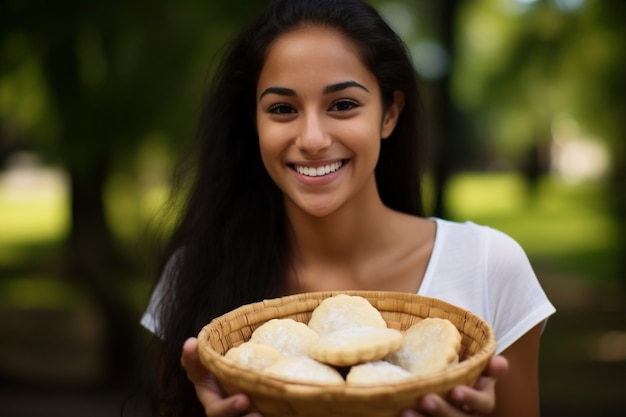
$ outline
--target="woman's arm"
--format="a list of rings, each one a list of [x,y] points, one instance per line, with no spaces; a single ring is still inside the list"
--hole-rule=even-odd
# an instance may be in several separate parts
[[[517,416],[532,417],[539,416],[540,410],[538,373],[539,359],[539,350],[542,322],[533,328],[504,351],[502,355],[508,359],[510,372],[498,379],[496,387],[496,407],[493,416],[508,416],[513,417]]]

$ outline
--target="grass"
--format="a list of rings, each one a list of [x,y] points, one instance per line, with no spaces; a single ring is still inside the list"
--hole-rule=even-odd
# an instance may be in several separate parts
[[[584,184],[570,185],[553,178],[543,179],[532,192],[520,176],[513,174],[463,174],[454,178],[445,195],[451,219],[461,221],[469,220],[496,228],[512,236],[523,246],[536,268],[559,274],[570,274],[599,283],[614,282],[618,279],[618,245],[617,226],[608,206],[607,191],[603,186]],[[24,306],[70,304],[71,299],[80,297],[80,292],[43,274],[38,275],[22,271],[26,265],[53,263],[69,227],[68,187],[57,176],[57,181],[44,181],[44,188],[15,187],[6,181],[0,183],[0,303],[17,303]],[[154,188],[143,191],[118,178],[105,191],[113,231],[121,240],[136,241],[166,191]]]
[[[535,266],[558,273],[571,274],[593,280],[599,283],[618,280],[619,240],[617,221],[612,215],[607,196],[609,191],[601,184],[567,184],[553,178],[544,178],[534,189],[530,189],[519,175],[511,174],[488,175],[467,174],[454,178],[448,189],[447,202],[452,218],[461,221],[468,219],[499,229],[515,238],[522,246]]]
[[[35,244],[39,245],[59,241],[67,232],[69,225],[69,193],[61,175],[55,171],[42,171],[36,174],[32,173],[25,173],[20,176],[5,176],[0,183],[0,249],[0,265],[17,255],[10,249],[26,244]]]

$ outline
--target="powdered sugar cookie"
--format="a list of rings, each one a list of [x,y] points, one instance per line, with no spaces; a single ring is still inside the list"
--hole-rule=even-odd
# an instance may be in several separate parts
[[[379,361],[368,362],[352,366],[346,377],[346,382],[352,384],[378,384],[400,382],[409,380],[415,378],[415,376],[406,370],[398,366],[386,361],[379,360]]]
[[[315,360],[337,366],[347,366],[380,359],[401,347],[403,339],[402,333],[394,329],[369,326],[359,326],[340,330],[321,336],[319,340],[312,345],[308,355]]]
[[[405,331],[401,348],[387,356],[386,360],[403,368],[415,375],[422,375],[444,369],[452,363],[458,361],[458,356],[461,346],[461,335],[455,326],[448,319],[432,318],[425,318]]]
[[[313,311],[308,326],[321,336],[331,333],[335,331],[350,328],[365,326],[386,328],[387,325],[379,311],[365,298],[358,296],[352,296],[344,294],[340,294],[324,299]]]
[[[272,319],[257,328],[252,334],[250,340],[256,343],[268,345],[273,347],[285,356],[298,356],[307,355],[311,345],[319,339],[319,335],[308,327],[306,324],[288,318],[286,319]]]
[[[282,378],[292,381],[299,382],[305,382],[322,383],[330,385],[340,385],[345,383],[344,379],[336,369],[305,356],[298,357],[290,357],[276,362],[263,370],[264,374]]]
[[[254,342],[248,341],[236,347],[231,348],[225,353],[224,357],[255,370],[261,370],[286,357],[273,347],[268,345],[260,344]]]

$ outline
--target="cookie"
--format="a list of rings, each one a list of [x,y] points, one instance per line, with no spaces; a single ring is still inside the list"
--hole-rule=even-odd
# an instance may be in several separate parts
[[[285,356],[271,346],[248,341],[236,347],[231,348],[225,353],[224,357],[234,361],[242,365],[258,371],[262,370],[280,360],[285,358]]]
[[[337,370],[329,366],[314,360],[306,356],[289,357],[276,362],[263,370],[262,373],[267,375],[281,378],[295,382],[308,383],[321,383],[329,385],[340,385],[345,384],[345,380]]]
[[[256,343],[268,345],[273,347],[285,356],[298,356],[307,355],[311,345],[319,339],[319,335],[308,327],[306,324],[288,318],[286,319],[272,319],[257,328],[252,334],[250,340]]]
[[[350,384],[374,384],[378,385],[386,383],[393,383],[406,381],[415,378],[415,376],[406,370],[398,366],[386,361],[379,360],[379,361],[368,362],[352,366],[346,377],[346,382]]]
[[[432,318],[425,318],[405,331],[401,348],[387,356],[386,360],[403,368],[415,375],[422,375],[438,371],[457,361],[461,346],[461,335],[455,326],[448,319]]]
[[[403,340],[402,333],[394,329],[369,326],[360,326],[340,330],[321,336],[319,340],[312,345],[309,352],[310,357],[321,362],[337,366],[348,366],[380,359],[401,347]]]
[[[344,294],[341,294],[324,299],[313,311],[308,326],[321,336],[340,330],[351,328],[364,326],[386,328],[387,325],[379,311],[365,298],[358,296],[352,296]]]

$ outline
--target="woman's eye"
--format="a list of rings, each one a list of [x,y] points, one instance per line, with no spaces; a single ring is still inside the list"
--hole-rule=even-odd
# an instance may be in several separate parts
[[[359,106],[357,102],[350,100],[341,100],[336,102],[331,106],[330,110],[333,111],[348,111],[355,108]]]
[[[288,105],[284,104],[275,104],[277,105],[272,105],[268,110],[269,113],[278,114],[290,114],[295,113],[295,109],[292,107]]]

